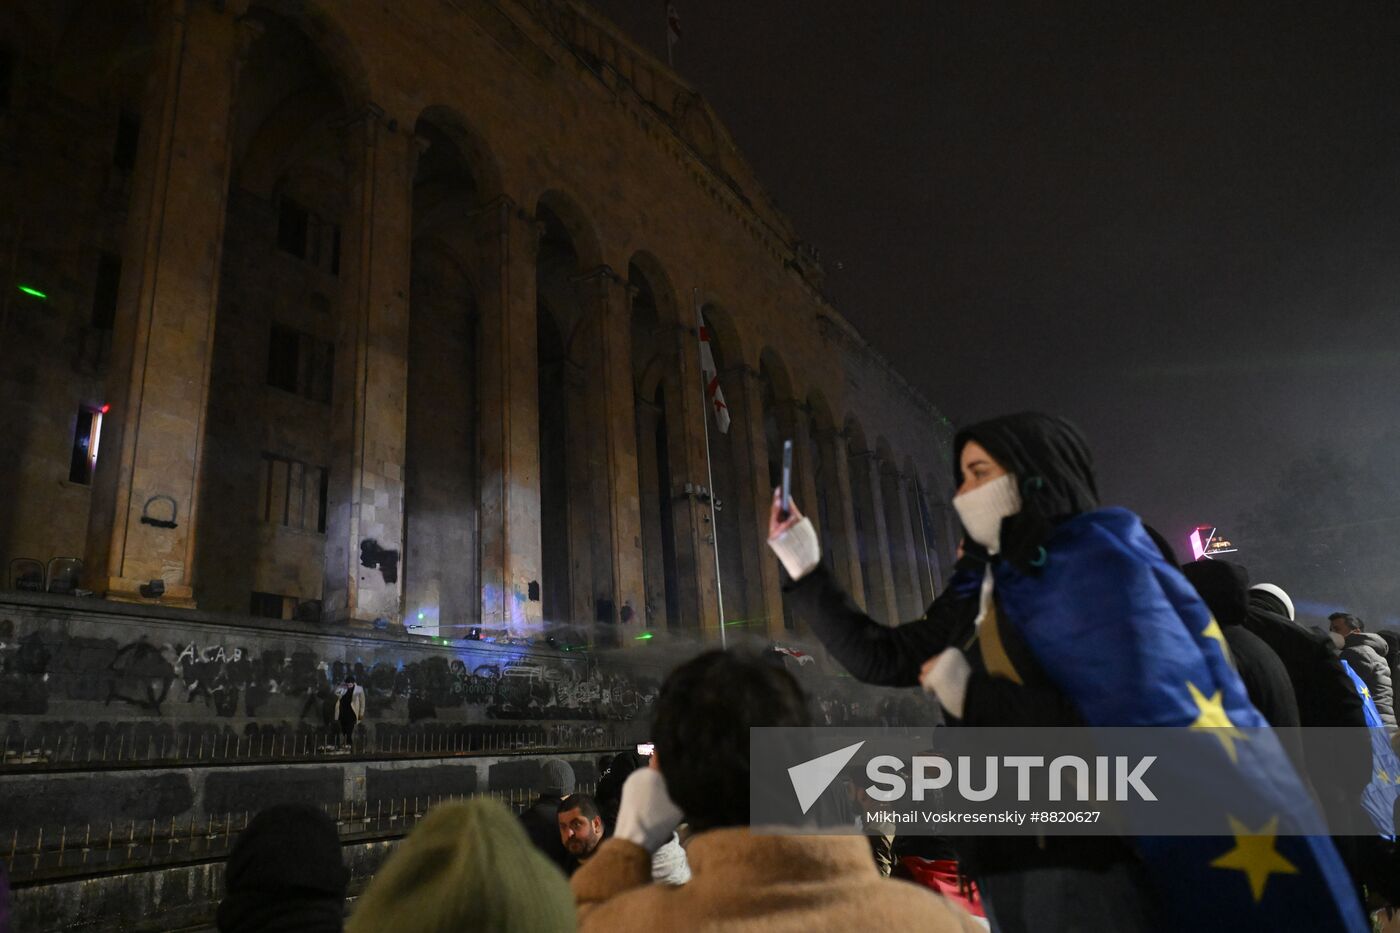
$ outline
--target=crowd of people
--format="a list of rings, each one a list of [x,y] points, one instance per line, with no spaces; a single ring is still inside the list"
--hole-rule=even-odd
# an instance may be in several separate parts
[[[573,770],[562,760],[543,762],[537,800],[519,817],[487,798],[438,806],[398,845],[351,906],[346,928],[361,931],[734,929],[741,930],[1254,930],[1358,931],[1395,922],[1391,908],[1400,904],[1400,855],[1394,846],[1394,816],[1362,805],[1395,729],[1395,633],[1370,633],[1355,615],[1339,611],[1329,619],[1330,632],[1301,624],[1283,588],[1251,582],[1245,567],[1217,559],[1180,565],[1167,544],[1127,510],[1100,507],[1089,449],[1075,428],[1058,418],[1026,413],[975,425],[956,437],[957,511],[966,534],[952,580],[922,618],[894,627],[871,620],[822,564],[819,536],[795,503],[783,510],[776,494],[767,539],[788,572],[786,588],[797,612],[853,677],[872,685],[922,688],[937,699],[948,726],[1167,726],[1278,727],[1280,736],[1230,745],[1230,787],[1199,787],[1307,831],[1258,836],[1250,845],[1231,837],[1006,836],[904,839],[886,825],[866,826],[869,835],[777,835],[751,831],[749,729],[766,726],[802,727],[858,718],[828,699],[809,697],[782,664],[733,652],[707,651],[675,668],[653,707],[653,756],[624,753],[607,760],[595,795],[576,793]],[[273,807],[253,821],[229,860],[218,927],[225,932],[341,930],[348,877],[333,824],[310,808]],[[1363,742],[1321,763],[1282,731],[1297,727],[1355,727]],[[1353,812],[1356,825],[1318,829],[1320,810]],[[851,781],[852,802],[866,805],[859,781]],[[903,717],[893,702],[876,721]]]
[[[698,929],[779,930],[919,929],[935,932],[985,930],[985,923],[925,886],[889,877],[863,836],[763,835],[749,831],[749,728],[759,726],[811,726],[814,704],[790,674],[767,658],[712,650],[676,668],[662,689],[654,719],[655,754],[614,756],[594,796],[573,792],[574,774],[566,761],[544,761],[538,799],[519,817],[489,797],[438,805],[406,836],[355,900],[343,927],[351,932],[505,931]],[[221,933],[341,930],[349,880],[333,822],[314,807],[285,804],[261,812],[241,836],[226,869],[227,894],[217,913]]]

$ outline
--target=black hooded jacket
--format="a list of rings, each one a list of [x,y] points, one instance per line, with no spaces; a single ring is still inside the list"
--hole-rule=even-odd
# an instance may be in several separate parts
[[[879,686],[916,687],[924,661],[951,647],[963,651],[972,669],[961,724],[972,726],[1077,726],[1083,723],[1073,706],[1050,682],[1012,626],[1000,625],[999,648],[1024,681],[1020,683],[988,673],[983,643],[975,622],[979,610],[980,586],[988,558],[983,548],[965,541],[966,555],[958,562],[951,583],[920,618],[892,628],[874,620],[855,604],[822,565],[786,587],[795,615],[806,622],[836,660],[858,680]],[[955,468],[964,445],[973,439],[1022,484],[1022,512],[1003,520],[1001,558],[1034,573],[1039,551],[1059,521],[1098,506],[1089,450],[1077,430],[1061,419],[1034,413],[995,419],[960,431],[955,442]],[[1061,836],[1044,839],[989,837],[956,840],[959,853],[973,875],[1065,865],[1098,867],[1136,861],[1124,842],[1115,838]]]
[[[350,873],[344,865],[339,837],[334,822],[317,808],[301,804],[279,804],[261,811],[240,835],[228,859],[224,875],[227,892],[216,913],[219,933],[336,933],[342,929],[345,897]]]
[[[999,558],[1010,562],[1022,572],[1033,576],[1044,557],[1041,550],[1059,522],[1098,507],[1099,500],[1089,447],[1076,427],[1062,418],[1031,412],[998,417],[960,430],[954,440],[954,469],[956,485],[962,486],[961,453],[969,441],[977,441],[999,465],[1016,478],[1022,504],[1019,512],[1003,520],[1000,537],[1001,551]],[[968,544],[970,551],[981,552],[979,546]]]
[[[1252,703],[1273,727],[1295,727],[1300,725],[1298,701],[1286,668],[1277,654],[1265,641],[1245,627],[1248,610],[1248,573],[1244,567],[1222,560],[1203,560],[1183,565],[1180,569],[1204,600],[1221,628],[1235,665]]]
[[[1253,590],[1248,593],[1248,607],[1244,626],[1273,649],[1283,663],[1293,686],[1298,705],[1300,725],[1304,727],[1351,727],[1356,731],[1346,748],[1333,755],[1324,770],[1320,763],[1312,769],[1313,783],[1320,793],[1329,791],[1332,798],[1358,799],[1361,791],[1372,778],[1371,748],[1362,701],[1327,635],[1307,629],[1289,618],[1283,605],[1277,598],[1265,592]]]

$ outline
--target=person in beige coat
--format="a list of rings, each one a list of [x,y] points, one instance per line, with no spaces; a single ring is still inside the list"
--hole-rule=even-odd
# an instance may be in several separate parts
[[[918,930],[927,933],[986,930],[983,925],[927,889],[881,877],[863,836],[762,835],[749,830],[749,727],[811,725],[804,696],[790,673],[717,650],[702,655],[673,671],[657,700],[652,767],[634,772],[625,782],[614,834],[571,879],[581,931],[653,933],[656,929],[811,933],[859,929]],[[695,832],[686,846],[692,872],[690,883],[680,887],[651,883],[652,852],[667,841],[684,818]]]

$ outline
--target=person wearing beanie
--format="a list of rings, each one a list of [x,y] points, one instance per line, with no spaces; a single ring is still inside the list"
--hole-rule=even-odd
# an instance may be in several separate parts
[[[484,797],[464,802],[443,803],[432,808],[422,822],[414,828],[375,875],[357,903],[347,926],[348,933],[459,933],[466,930],[499,933],[550,933],[575,929],[575,907],[569,886],[562,873],[533,846],[516,818],[501,803]]]
[[[575,777],[572,767],[565,761],[558,759],[548,759],[542,763],[538,799],[520,815],[520,820],[534,846],[563,870],[568,865],[570,857],[561,839],[557,824],[558,804],[562,798],[575,792]]]
[[[226,894],[217,911],[217,928],[222,933],[336,933],[342,929],[349,870],[343,865],[340,841],[334,821],[318,809],[306,804],[278,804],[259,812],[240,835],[227,861],[224,875]]]

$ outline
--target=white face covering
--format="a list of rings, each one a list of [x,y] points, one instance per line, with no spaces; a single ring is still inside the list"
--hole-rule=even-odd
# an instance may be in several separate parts
[[[1337,632],[1333,631],[1329,633],[1330,637],[1336,647],[1341,650],[1345,645],[1345,636]]]
[[[984,547],[992,554],[999,554],[1001,524],[1003,519],[1019,512],[1022,505],[1014,476],[1006,474],[971,491],[954,497],[952,502],[966,531],[973,540]]]

